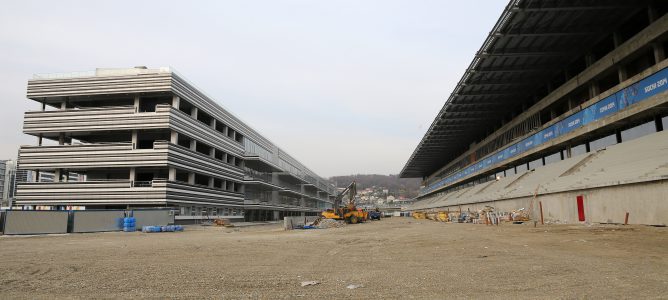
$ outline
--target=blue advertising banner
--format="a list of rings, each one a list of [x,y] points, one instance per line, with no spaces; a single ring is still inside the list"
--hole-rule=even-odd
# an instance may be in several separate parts
[[[496,162],[500,162],[504,160],[505,158],[505,153],[502,151],[501,151],[497,153],[495,157],[496,157]]]
[[[558,132],[558,136],[565,134],[569,132],[582,126],[582,118],[585,112],[581,111],[572,115],[556,124],[557,126]]]

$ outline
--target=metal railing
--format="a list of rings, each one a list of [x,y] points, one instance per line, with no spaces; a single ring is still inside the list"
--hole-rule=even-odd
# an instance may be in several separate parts
[[[84,71],[71,72],[57,73],[35,74],[33,75],[33,79],[67,79],[71,78],[94,77],[119,76],[135,75],[144,74],[150,74],[171,73],[172,71],[170,67],[162,67],[158,69],[127,68],[113,69],[100,69]]]

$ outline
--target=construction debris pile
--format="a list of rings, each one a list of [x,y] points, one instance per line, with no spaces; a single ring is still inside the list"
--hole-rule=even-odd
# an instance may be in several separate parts
[[[477,211],[429,211],[425,212],[421,211],[417,211],[412,213],[413,218],[418,219],[427,219],[435,221],[451,223],[465,223],[497,225],[501,222],[505,222],[522,223],[530,220],[530,216],[525,208],[523,208],[509,212],[505,212],[497,211],[493,206],[486,206],[482,209]]]
[[[341,220],[337,220],[331,219],[322,218],[317,220],[313,223],[314,227],[319,229],[336,228],[346,226],[345,222]]]

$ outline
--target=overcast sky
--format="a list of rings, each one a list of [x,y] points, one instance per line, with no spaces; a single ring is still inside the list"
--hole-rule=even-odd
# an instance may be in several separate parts
[[[0,159],[15,158],[19,144],[36,144],[36,138],[21,134],[23,111],[39,108],[25,97],[27,80],[35,73],[48,73],[93,70],[97,67],[171,66],[229,110],[321,176],[356,174],[396,174],[400,171],[500,15],[507,1],[387,1],[305,1],[22,1],[3,1],[0,11],[0,98],[4,102],[0,114]]]

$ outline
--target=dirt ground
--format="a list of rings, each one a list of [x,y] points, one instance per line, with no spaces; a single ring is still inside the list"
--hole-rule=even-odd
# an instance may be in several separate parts
[[[405,218],[391,218],[378,221],[330,229],[283,231],[281,225],[266,225],[237,229],[213,227],[188,226],[183,233],[97,233],[23,237],[19,236],[0,236],[0,298],[122,298],[131,297],[171,298],[417,298],[441,299],[446,298],[668,298],[668,228],[637,226],[593,225],[503,225],[497,227],[468,224],[449,224]],[[317,285],[301,287],[302,281],[318,281]],[[349,285],[361,286],[350,290]]]

